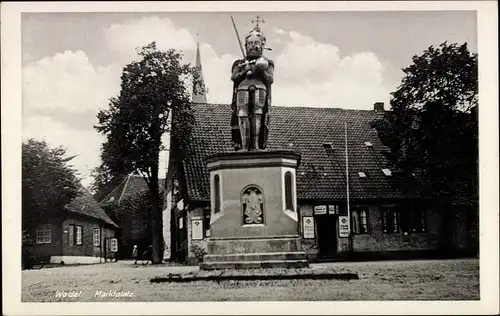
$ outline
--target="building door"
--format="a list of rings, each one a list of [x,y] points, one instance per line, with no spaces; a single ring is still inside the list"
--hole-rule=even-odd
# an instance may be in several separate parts
[[[337,231],[336,227],[337,215],[320,215],[316,217],[318,240],[319,253],[320,257],[326,258],[335,256],[337,252]]]

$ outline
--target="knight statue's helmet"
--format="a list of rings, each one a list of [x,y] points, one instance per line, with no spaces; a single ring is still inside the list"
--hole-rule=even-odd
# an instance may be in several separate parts
[[[259,39],[261,43],[260,50],[260,52],[262,52],[265,46],[266,42],[266,38],[264,34],[261,30],[259,26],[255,26],[253,30],[251,30],[247,36],[245,38],[245,46],[247,50],[249,49],[248,44],[249,41],[254,41],[257,39]]]

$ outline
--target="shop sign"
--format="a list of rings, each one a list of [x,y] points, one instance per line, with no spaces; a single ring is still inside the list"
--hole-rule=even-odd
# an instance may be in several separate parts
[[[314,214],[317,215],[322,215],[327,214],[327,209],[326,205],[318,205],[320,206],[315,206],[314,209]]]
[[[350,232],[350,227],[348,219],[348,216],[339,216],[339,237],[348,237]]]
[[[314,217],[310,216],[304,216],[303,219],[303,238],[307,239],[311,239],[315,238],[314,221]]]

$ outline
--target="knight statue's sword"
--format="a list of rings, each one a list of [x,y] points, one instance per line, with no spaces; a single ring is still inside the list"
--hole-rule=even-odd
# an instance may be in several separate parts
[[[231,18],[234,30],[235,30],[236,35],[239,45],[241,51],[244,59],[246,58],[244,49],[243,48],[241,40],[237,29],[235,23],[234,19],[231,15]]]

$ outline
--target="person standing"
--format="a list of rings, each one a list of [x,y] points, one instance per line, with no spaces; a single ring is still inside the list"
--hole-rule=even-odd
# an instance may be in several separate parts
[[[138,256],[138,249],[137,245],[134,245],[133,247],[132,256],[135,260],[134,264],[137,264]]]

